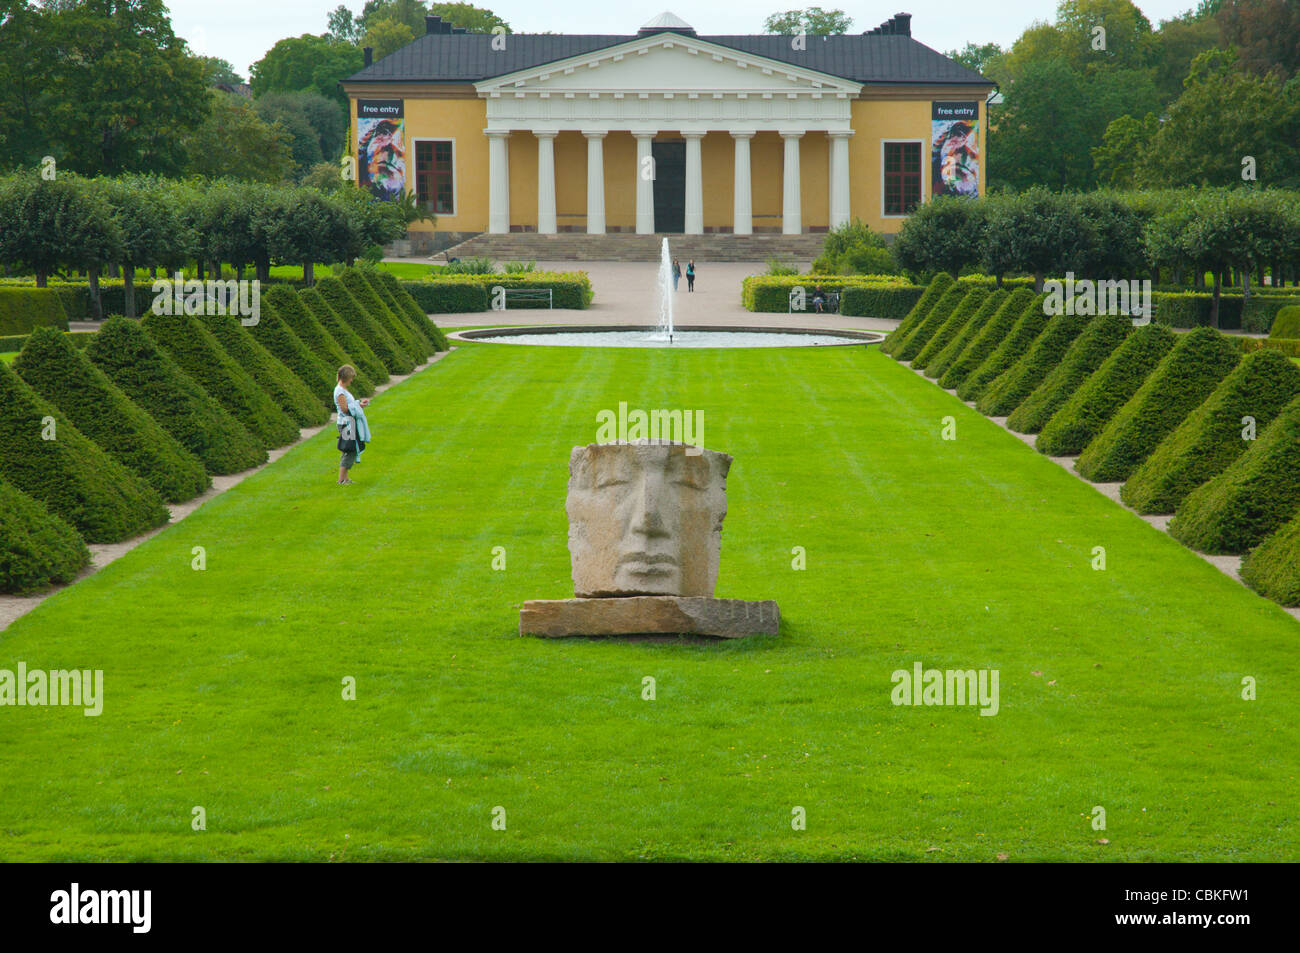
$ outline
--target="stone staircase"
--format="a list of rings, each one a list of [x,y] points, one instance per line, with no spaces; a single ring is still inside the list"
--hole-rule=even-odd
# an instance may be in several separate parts
[[[707,235],[611,233],[599,236],[582,233],[562,233],[555,235],[528,233],[493,234],[483,233],[433,256],[435,261],[485,257],[499,261],[651,261],[659,259],[663,238],[668,238],[671,253],[676,259],[718,262],[764,262],[773,258],[783,262],[809,263],[821,253],[825,235],[818,233],[796,235],[766,234],[739,236],[728,234]]]

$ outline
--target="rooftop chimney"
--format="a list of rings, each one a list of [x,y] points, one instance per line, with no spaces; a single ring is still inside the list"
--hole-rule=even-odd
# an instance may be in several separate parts
[[[363,66],[368,67],[373,64],[373,47],[363,47]]]
[[[913,15],[906,13],[900,13],[876,28],[865,32],[865,35],[890,35],[911,36],[910,22]]]
[[[426,35],[444,35],[451,33],[451,24],[443,22],[441,17],[437,15],[426,15],[425,19],[426,25]]]

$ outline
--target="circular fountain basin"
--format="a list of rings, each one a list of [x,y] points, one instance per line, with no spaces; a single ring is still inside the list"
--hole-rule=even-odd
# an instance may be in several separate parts
[[[545,327],[494,328],[457,332],[449,336],[456,340],[524,345],[582,347],[667,348],[755,348],[826,347],[874,344],[884,339],[885,334],[867,331],[756,327],[719,328],[712,326],[685,326],[675,329],[671,339],[657,327],[601,326],[551,326]]]

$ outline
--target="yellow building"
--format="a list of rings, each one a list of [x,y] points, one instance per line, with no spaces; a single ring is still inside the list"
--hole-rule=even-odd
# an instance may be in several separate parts
[[[823,231],[857,217],[879,232],[894,233],[918,203],[938,194],[983,195],[987,99],[994,84],[912,38],[910,14],[900,14],[866,34],[835,36],[698,36],[687,23],[666,12],[633,35],[471,34],[429,16],[426,35],[346,79],[359,185],[384,198],[411,191],[436,219],[413,226],[411,237],[421,250],[438,249],[482,233],[799,234]]]

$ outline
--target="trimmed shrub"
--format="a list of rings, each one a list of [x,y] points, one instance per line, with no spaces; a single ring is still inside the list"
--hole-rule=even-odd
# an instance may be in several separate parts
[[[922,299],[927,289],[915,286],[845,286],[841,292],[840,313],[845,316],[864,316],[888,319],[905,319]]]
[[[1271,339],[1283,339],[1287,340],[1300,339],[1300,305],[1288,305],[1279,310],[1268,334]]]
[[[988,288],[978,288],[970,290],[949,316],[934,332],[927,343],[921,349],[911,363],[914,369],[926,370],[931,362],[961,332],[983,305],[991,293]]]
[[[114,384],[147,412],[184,447],[199,458],[210,473],[219,475],[235,473],[266,462],[267,454],[254,437],[221,405],[215,401],[162,350],[136,321],[114,316],[105,321],[95,338],[86,346],[86,356],[107,375]]]
[[[990,292],[976,311],[937,353],[927,361],[924,371],[927,377],[937,379],[941,377],[966,347],[980,332],[998,311],[1009,296],[1009,292],[999,289]]]
[[[196,317],[185,315],[160,315],[150,312],[140,321],[143,327],[189,376],[203,386],[216,401],[229,409],[267,450],[294,442],[299,436],[297,426],[226,352]]]
[[[978,400],[993,381],[1018,361],[1029,349],[1047,324],[1048,319],[1043,310],[1044,296],[1040,294],[1030,297],[1012,328],[978,368],[971,372],[957,390],[958,397],[964,401]]]
[[[887,336],[880,346],[882,351],[887,354],[893,354],[920,323],[924,321],[934,307],[955,283],[955,279],[949,274],[941,272],[932,279],[919,298],[897,327]]]
[[[1058,363],[1041,381],[1007,419],[1007,425],[1017,432],[1030,434],[1039,432],[1055,413],[1122,343],[1133,328],[1131,317],[1116,315],[1104,315],[1088,319],[1083,330],[1075,339]]]
[[[47,507],[0,479],[0,593],[26,595],[55,584],[71,582],[90,561],[90,555],[86,545],[70,525],[50,512]]]
[[[1167,327],[1153,323],[1135,330],[1074,392],[1044,425],[1035,444],[1039,451],[1052,456],[1070,456],[1079,454],[1101,431],[1112,417],[1136,392],[1150,373],[1176,344],[1178,336]]]
[[[487,311],[489,307],[489,295],[486,287],[480,282],[464,278],[457,281],[408,281],[401,283],[424,313],[458,313]]]
[[[969,341],[938,379],[940,386],[946,389],[957,389],[985,360],[1001,343],[1017,322],[1028,304],[1033,298],[1033,291],[1021,288],[1011,292],[1001,303],[982,328],[977,329]]]
[[[279,286],[268,291],[263,299],[270,304],[279,318],[284,321],[298,338],[308,349],[336,378],[338,368],[344,364],[352,364],[357,372],[352,393],[363,398],[374,394],[375,386],[353,358],[315,318],[309,311],[297,292],[285,286]]]
[[[1190,493],[1178,508],[1168,531],[1187,546],[1209,554],[1240,554],[1259,544],[1295,515],[1300,508],[1300,482],[1295,475],[1300,472],[1300,397],[1288,404],[1250,447],[1222,472]]]
[[[359,335],[326,301],[315,287],[302,289],[298,293],[303,304],[351,358],[357,370],[365,373],[372,383],[379,385],[389,381],[389,374],[383,363],[368,344]]]
[[[320,401],[294,373],[258,342],[251,332],[238,319],[227,316],[208,316],[199,318],[228,355],[247,372],[281,410],[300,427],[310,427],[322,424],[328,419],[328,413]]]
[[[105,452],[145,479],[166,502],[177,503],[191,499],[208,489],[211,480],[201,461],[161,428],[158,423],[114,385],[103,372],[67,340],[67,334],[51,328],[37,328],[11,366],[30,387],[60,410],[62,414]]]
[[[1300,393],[1300,367],[1277,351],[1262,350],[1245,357],[1202,404],[1185,419],[1126,482],[1121,491],[1122,500],[1142,514],[1171,513],[1195,489],[1224,470],[1249,447],[1250,442],[1243,435],[1243,417],[1252,416],[1259,431],[1265,429],[1283,407]]]
[[[445,351],[449,349],[449,343],[445,335],[419,306],[393,274],[382,271],[374,271],[370,275],[372,281],[387,289],[397,312],[406,314],[417,331],[422,334],[435,351]]]
[[[34,327],[51,326],[67,331],[68,319],[56,290],[49,288],[44,289],[32,287],[0,286],[0,336],[27,335]]]
[[[429,356],[431,349],[419,336],[393,314],[374,291],[358,269],[343,269],[339,278],[364,310],[379,322],[396,342],[401,346],[417,365],[423,363]]]
[[[1283,605],[1292,607],[1300,605],[1300,517],[1285,524],[1257,548],[1245,557],[1241,567],[1241,578],[1250,587],[1261,594]]]
[[[359,272],[375,293],[397,319],[422,340],[431,353],[436,349],[433,340],[426,327],[429,323],[427,318],[412,301],[410,311],[398,298],[391,287],[383,280],[384,276],[396,282],[393,276],[370,269],[360,269]],[[418,320],[412,316],[412,311],[417,312]],[[404,294],[403,297],[410,301],[410,296]]]
[[[1029,348],[1013,365],[992,381],[977,402],[977,409],[989,416],[1009,416],[1061,362],[1065,354],[1090,322],[1088,318],[1062,314],[1051,318],[1044,329]]]
[[[281,317],[274,305],[263,298],[259,323],[249,328],[254,338],[301,380],[310,392],[327,408],[332,408],[332,393],[336,378],[336,367],[331,368],[317,358]]]
[[[169,515],[157,492],[139,477],[104,452],[55,407],[32,390],[9,366],[0,362],[0,477],[47,506],[49,510],[73,526],[88,543],[117,542],[167,522]],[[47,439],[51,425],[54,439]]]
[[[325,300],[339,315],[368,344],[383,363],[390,375],[407,375],[414,369],[414,361],[377,320],[366,313],[347,288],[338,278],[329,277],[320,279],[315,286]]]
[[[589,276],[584,272],[531,272],[501,273],[494,269],[488,272],[453,274],[402,283],[426,314],[490,310],[493,288],[500,286],[509,289],[550,290],[553,306],[557,309],[585,309],[594,298]],[[787,311],[787,299],[781,295],[778,307],[750,307],[751,298],[745,294],[745,286],[742,282],[742,297],[749,310],[772,311]],[[510,309],[545,308],[549,305],[544,301],[530,302],[517,300],[510,303]],[[810,279],[795,278],[794,283],[808,283]],[[856,277],[843,280],[862,282],[864,278]],[[768,276],[749,276],[745,282]]]
[[[918,355],[931,338],[961,304],[971,290],[961,285],[953,285],[939,300],[926,316],[918,323],[912,331],[891,354],[898,360],[904,362],[910,362]]]
[[[1074,465],[1079,473],[1092,482],[1125,481],[1154,451],[1160,442],[1205,400],[1241,359],[1241,351],[1222,334],[1210,328],[1198,328],[1184,335],[1128,402],[1119,410],[1102,431],[1085,449]]]

